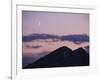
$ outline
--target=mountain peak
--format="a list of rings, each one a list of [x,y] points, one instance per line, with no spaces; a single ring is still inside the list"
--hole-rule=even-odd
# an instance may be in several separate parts
[[[69,47],[63,46],[61,47],[59,48],[67,48]],[[69,49],[70,49],[71,48],[69,48]]]
[[[69,48],[65,46],[63,46],[59,48],[50,53],[51,54],[58,55],[62,56],[67,55],[72,53],[72,50]]]
[[[61,50],[71,52],[73,51],[69,48],[65,46],[63,46],[55,50],[56,51],[60,50],[59,51]]]
[[[83,54],[84,53],[88,54],[87,53],[82,47],[79,48],[73,51],[73,53],[78,53],[76,54],[80,53]]]
[[[81,47],[75,50],[73,51],[80,50],[85,50]]]

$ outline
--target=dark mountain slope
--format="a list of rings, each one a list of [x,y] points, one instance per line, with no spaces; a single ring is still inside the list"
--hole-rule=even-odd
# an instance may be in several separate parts
[[[75,66],[85,66],[89,65],[89,54],[87,54],[85,50],[81,48],[78,49],[73,51],[67,47],[64,46],[59,48],[47,55],[42,58],[41,58],[35,62],[31,64],[30,64],[27,66],[23,68],[40,68],[55,67],[60,67]]]
[[[82,66],[86,65],[84,66],[89,65],[89,55],[83,48],[79,48],[73,51],[73,56],[72,56],[74,60],[74,63],[72,63],[76,65],[75,66],[79,65]]]

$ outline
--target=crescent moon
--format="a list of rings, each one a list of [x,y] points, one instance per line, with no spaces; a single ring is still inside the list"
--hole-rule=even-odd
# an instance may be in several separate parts
[[[38,26],[42,25],[41,24],[39,20],[38,22]]]

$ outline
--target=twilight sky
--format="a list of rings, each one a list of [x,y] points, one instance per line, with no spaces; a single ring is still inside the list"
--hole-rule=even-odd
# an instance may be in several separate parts
[[[32,11],[23,11],[22,14],[22,19],[23,23],[22,21],[23,25],[22,23],[23,27],[23,35],[29,35],[33,33],[44,33],[53,34],[62,35],[67,34],[65,35],[72,34],[89,34],[89,14],[75,13],[62,13],[46,12],[41,12],[37,11],[39,12],[34,11],[36,12]]]
[[[22,34],[23,40],[23,58],[23,66],[24,66],[33,62],[46,55],[60,47],[65,46],[69,47],[70,49],[74,50],[80,47],[84,47],[89,46],[89,39],[88,41],[89,35],[89,14],[81,13],[62,13],[48,12],[30,11],[22,11],[22,24],[23,36]],[[61,39],[64,38],[63,40]]]

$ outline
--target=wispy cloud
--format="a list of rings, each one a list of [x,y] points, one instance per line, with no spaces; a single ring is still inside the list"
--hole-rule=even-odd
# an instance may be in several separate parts
[[[76,43],[74,44],[79,44],[85,42],[89,42],[89,36],[85,34],[79,34],[69,35],[65,35],[61,36],[49,34],[31,34],[33,35],[23,36],[22,38],[23,42],[28,42],[36,40],[45,40],[43,41],[49,40],[53,42],[61,40],[59,41],[70,41]],[[31,47],[36,48],[40,47],[42,46],[33,46]]]
[[[41,45],[33,46],[26,45],[25,47],[28,48],[41,48],[42,46]]]

